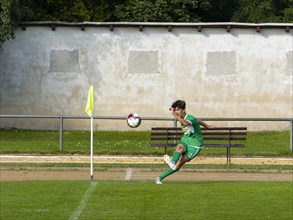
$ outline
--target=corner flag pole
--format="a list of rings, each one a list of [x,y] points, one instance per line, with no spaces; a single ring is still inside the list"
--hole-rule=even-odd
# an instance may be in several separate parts
[[[91,163],[90,167],[90,171],[91,181],[93,181],[93,109],[92,109],[91,124],[91,154],[90,158],[91,156],[90,165]]]
[[[90,157],[90,173],[91,181],[93,181],[93,104],[93,85],[91,85],[88,93],[88,97],[87,104],[85,110],[85,111],[91,118],[91,132],[90,149],[91,154]]]

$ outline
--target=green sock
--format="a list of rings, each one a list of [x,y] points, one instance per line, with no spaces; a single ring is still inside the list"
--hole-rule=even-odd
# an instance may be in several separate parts
[[[170,168],[168,169],[159,176],[161,180],[162,180],[168,176],[178,171],[180,169],[173,170]],[[182,154],[176,151],[173,153],[172,161],[176,162],[174,163],[176,164],[179,159],[180,159],[181,155]]]
[[[162,180],[168,176],[178,171],[180,169],[176,170],[173,170],[170,168],[168,169],[159,176],[161,180]]]
[[[176,162],[174,163],[176,164],[179,159],[180,159],[181,155],[182,154],[176,151],[173,153],[172,161]]]

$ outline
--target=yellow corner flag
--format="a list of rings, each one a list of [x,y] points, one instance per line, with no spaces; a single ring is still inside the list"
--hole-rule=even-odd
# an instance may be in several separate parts
[[[88,98],[86,106],[85,111],[90,117],[92,117],[93,103],[93,85],[91,85],[88,93]]]

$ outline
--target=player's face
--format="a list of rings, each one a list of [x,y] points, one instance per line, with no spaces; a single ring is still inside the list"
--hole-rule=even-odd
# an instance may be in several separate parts
[[[174,109],[175,115],[176,113],[179,117],[184,118],[186,113],[185,110],[186,109],[182,109],[177,107]]]

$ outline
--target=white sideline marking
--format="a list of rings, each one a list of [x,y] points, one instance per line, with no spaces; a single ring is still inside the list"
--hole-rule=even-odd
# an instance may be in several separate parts
[[[82,198],[80,203],[76,210],[73,213],[70,218],[70,220],[77,220],[85,207],[86,207],[87,202],[89,197],[94,190],[97,184],[97,182],[93,182],[93,184],[92,182],[89,188],[86,192]]]
[[[125,178],[126,181],[130,180],[132,175],[132,171],[133,169],[132,168],[128,168],[127,171]]]

